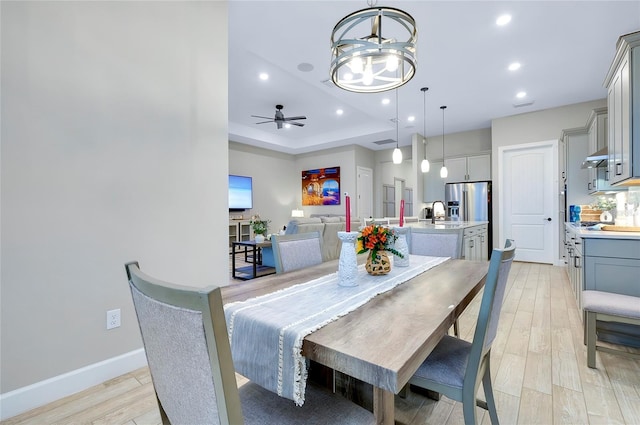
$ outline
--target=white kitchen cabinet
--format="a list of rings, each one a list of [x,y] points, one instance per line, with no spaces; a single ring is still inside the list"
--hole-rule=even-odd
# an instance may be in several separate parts
[[[489,154],[485,154],[483,155],[478,155],[445,159],[444,162],[448,172],[448,177],[445,179],[447,183],[452,182],[474,181],[491,180],[491,159]]]
[[[609,119],[608,140],[608,164],[609,178],[612,185],[619,185],[640,184],[640,31],[622,37],[618,40],[616,55],[607,75],[604,84],[607,89],[607,102]]]
[[[484,261],[488,260],[488,226],[484,224],[481,225],[465,228],[463,232],[463,252],[465,260],[476,261]]]

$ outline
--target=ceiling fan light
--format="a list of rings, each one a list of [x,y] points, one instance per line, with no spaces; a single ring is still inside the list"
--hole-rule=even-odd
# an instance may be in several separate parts
[[[440,170],[440,177],[443,178],[443,179],[448,177],[448,172],[447,168],[443,165]]]
[[[393,163],[396,164],[401,164],[403,160],[403,158],[402,151],[397,147],[396,147],[393,152],[392,157]]]
[[[429,172],[430,168],[430,164],[428,160],[426,158],[421,161],[421,171],[422,173],[426,173]]]

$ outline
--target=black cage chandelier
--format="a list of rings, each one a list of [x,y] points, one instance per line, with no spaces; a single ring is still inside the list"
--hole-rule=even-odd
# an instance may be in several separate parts
[[[417,32],[415,21],[410,14],[398,9],[387,7],[375,7],[375,1],[369,0],[368,4],[373,7],[355,12],[340,20],[333,29],[331,40],[332,58],[330,70],[332,80],[338,87],[352,92],[369,93],[380,92],[397,88],[411,80],[416,70],[416,54]]]

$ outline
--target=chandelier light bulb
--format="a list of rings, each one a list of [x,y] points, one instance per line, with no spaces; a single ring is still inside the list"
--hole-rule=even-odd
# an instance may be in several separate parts
[[[391,55],[387,57],[386,64],[386,70],[390,72],[393,72],[397,70],[399,65],[398,60],[395,56]]]
[[[364,64],[363,63],[362,58],[358,57],[355,57],[349,61],[349,67],[354,74],[361,74],[363,71]]]
[[[372,70],[370,66],[367,66],[364,71],[362,79],[362,83],[367,86],[372,84],[374,79]]]

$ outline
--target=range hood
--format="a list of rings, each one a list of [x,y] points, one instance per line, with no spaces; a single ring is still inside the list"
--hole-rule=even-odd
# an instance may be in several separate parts
[[[588,156],[582,164],[581,169],[590,168],[606,167],[608,158],[608,149],[609,148],[605,147],[592,154]]]

